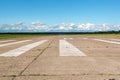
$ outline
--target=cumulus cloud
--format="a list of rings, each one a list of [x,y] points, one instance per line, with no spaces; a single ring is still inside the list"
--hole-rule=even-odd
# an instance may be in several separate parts
[[[68,23],[70,24],[62,23],[58,25],[50,25],[44,24],[38,21],[34,21],[36,22],[31,22],[31,24],[27,25],[22,22],[20,22],[13,24],[0,24],[0,32],[62,32],[60,31],[67,32],[71,32],[69,31],[78,32],[83,32],[87,31],[85,32],[89,31],[87,32],[96,31],[104,31],[117,30],[115,31],[120,30],[120,25],[112,25],[106,24],[96,25],[92,23],[80,24]]]
[[[38,21],[34,21],[36,22],[31,22],[32,25],[39,25],[41,23]]]
[[[117,26],[117,30],[120,30],[120,25],[115,25]]]
[[[40,31],[49,31],[50,29],[50,27],[46,24],[41,23],[38,21],[36,22],[32,22],[29,28],[28,27],[29,30]]]
[[[86,23],[88,24],[78,24],[77,27],[78,30],[94,30],[95,29],[95,25],[91,23]]]
[[[102,25],[98,27],[98,31],[109,31],[110,29],[109,25],[105,24],[102,24]]]

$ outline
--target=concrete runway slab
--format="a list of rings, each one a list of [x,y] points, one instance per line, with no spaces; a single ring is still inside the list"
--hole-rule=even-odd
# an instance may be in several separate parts
[[[7,51],[20,47],[24,45],[27,45],[40,40],[47,40],[49,41],[32,49],[17,57],[0,57],[0,80],[108,80],[112,79],[116,80],[120,80],[120,45],[96,41],[92,39],[98,38],[99,39],[106,39],[107,41],[106,37],[96,37],[86,36],[82,36],[76,35],[78,36],[70,35],[58,35],[56,36],[51,36],[31,38],[32,41],[31,42],[27,42],[24,44],[19,44],[12,46],[7,46],[3,48],[1,48],[0,52],[4,52]],[[59,49],[59,40],[63,39],[63,41],[65,37],[66,38],[66,41],[73,45],[80,50],[86,54],[88,56],[60,56]],[[115,37],[110,37],[108,39],[112,39]],[[67,39],[68,38],[74,38],[72,39]],[[83,38],[87,38],[88,39],[83,39]]]
[[[120,78],[120,76],[111,76],[105,75],[107,76],[101,75],[102,76],[96,75],[83,75],[85,76],[82,75],[78,76],[80,75],[76,76],[73,76],[75,75],[71,76],[67,75],[61,76],[49,76],[43,75],[45,76],[21,76],[16,78],[15,80],[119,80]]]
[[[12,80],[13,77],[0,77],[0,80]]]
[[[59,52],[60,56],[86,56],[81,50],[77,48],[73,45],[65,40],[59,40]]]
[[[12,42],[16,40],[3,40],[1,41],[0,39],[0,44],[3,43]]]
[[[50,46],[51,48],[46,50],[32,65],[31,63],[31,66],[27,68],[25,72],[22,75],[28,76],[33,74],[36,75],[57,75],[55,76],[64,75],[84,75],[86,74],[91,75],[89,74],[96,75],[119,75],[120,73],[120,63],[117,61],[115,61],[106,57],[65,57],[55,56],[60,53],[58,51],[54,46]],[[51,44],[56,44],[56,46],[58,41],[55,42]],[[54,53],[53,51],[54,49]],[[41,67],[38,67],[39,66]]]
[[[34,48],[26,53],[17,57],[0,57],[0,75],[1,77],[6,76],[15,76],[20,74],[22,70],[24,70],[26,66],[32,62],[37,56],[41,54],[42,51],[46,48],[50,41],[49,41],[43,45],[37,46],[39,47]]]
[[[113,56],[111,57],[115,56],[113,57],[118,56],[116,57],[120,56],[119,52],[120,54],[120,45],[116,44],[107,43],[96,41],[89,39],[87,40],[72,40],[74,41],[70,40],[68,41],[77,47],[78,48],[82,50],[80,51],[84,51],[83,52],[87,54],[85,55],[91,56],[106,57],[104,56],[108,57]]]
[[[48,41],[46,40],[42,40],[37,42],[36,42],[23,46],[16,49],[11,50],[2,54],[0,54],[0,56],[7,57],[11,57],[15,56],[15,57],[20,55],[34,48],[35,47],[36,47]]]

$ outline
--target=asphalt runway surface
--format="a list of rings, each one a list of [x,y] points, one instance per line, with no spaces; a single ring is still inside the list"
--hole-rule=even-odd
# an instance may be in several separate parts
[[[48,36],[36,37],[28,38],[0,40],[0,80],[120,80],[120,38],[110,37],[104,37],[106,36],[100,37],[83,36],[75,35],[56,35],[52,36]]]

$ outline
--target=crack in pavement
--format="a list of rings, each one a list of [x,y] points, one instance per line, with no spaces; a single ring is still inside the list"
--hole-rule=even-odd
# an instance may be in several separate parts
[[[50,45],[54,40],[52,40],[47,46],[47,47],[43,49],[41,53],[36,56],[25,68],[17,75],[11,75],[12,78],[13,76],[12,80],[15,80],[16,77],[21,76],[23,72],[25,72],[26,69],[35,61],[37,60],[35,59],[39,59],[38,58]]]
[[[13,77],[16,78],[14,77],[25,76],[120,76],[120,74],[63,74],[59,75],[49,74],[29,74],[27,75],[6,75],[0,76],[1,77]]]

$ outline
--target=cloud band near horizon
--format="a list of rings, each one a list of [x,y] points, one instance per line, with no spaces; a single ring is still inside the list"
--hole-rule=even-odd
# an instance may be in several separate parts
[[[0,24],[0,32],[87,32],[102,31],[119,31],[120,29],[120,25],[116,25],[104,24],[96,25],[92,23],[80,24],[68,23],[70,24],[64,23],[62,23],[58,25],[51,25],[43,24],[37,21],[38,22],[32,22],[31,24],[27,25],[23,24],[25,23],[20,22],[16,24]]]

